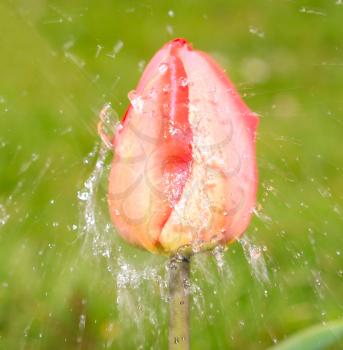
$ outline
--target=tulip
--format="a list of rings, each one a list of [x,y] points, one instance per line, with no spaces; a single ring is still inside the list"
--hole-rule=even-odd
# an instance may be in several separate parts
[[[219,244],[223,245],[237,239],[248,226],[255,203],[257,184],[257,175],[255,155],[255,133],[258,117],[248,109],[223,71],[206,53],[195,51],[185,39],[175,39],[162,47],[155,55],[147,66],[135,90],[129,93],[130,104],[111,141],[102,130],[102,123],[99,124],[99,132],[106,144],[114,148],[115,153],[109,178],[109,194],[108,198],[111,217],[120,235],[131,243],[153,252],[160,252],[171,256],[169,274],[170,321],[169,326],[169,349],[189,349],[189,293],[187,289],[190,269],[190,255],[195,251],[210,249]],[[107,110],[107,106],[101,115],[102,120]]]
[[[109,205],[111,217],[120,235],[131,243],[153,252],[159,252],[170,255],[187,246],[198,250],[210,245],[225,244],[238,238],[248,226],[255,203],[257,180],[255,153],[255,133],[258,117],[248,109],[223,71],[213,59],[203,52],[194,50],[185,39],[175,39],[162,47],[155,55],[147,66],[135,90],[129,93],[130,104],[115,134],[113,144],[115,153],[109,178]]]

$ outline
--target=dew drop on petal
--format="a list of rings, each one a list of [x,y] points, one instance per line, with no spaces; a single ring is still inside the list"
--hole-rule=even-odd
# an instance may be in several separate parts
[[[158,68],[158,69],[161,74],[165,74],[168,69],[168,65],[165,63],[161,63]]]
[[[188,86],[189,83],[187,79],[188,78],[182,77],[179,79],[179,85],[182,87],[184,87]]]
[[[142,113],[144,105],[144,101],[142,97],[141,96],[137,94],[135,90],[133,90],[129,92],[128,97],[134,110],[138,113]]]

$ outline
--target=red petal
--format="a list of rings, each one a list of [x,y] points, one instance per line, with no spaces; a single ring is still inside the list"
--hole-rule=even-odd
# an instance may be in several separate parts
[[[183,194],[178,205],[163,230],[161,236],[161,244],[168,250],[175,250],[182,244],[193,244],[197,241],[208,241],[214,238],[224,241],[230,241],[243,233],[249,223],[253,208],[255,204],[257,177],[255,158],[255,131],[258,120],[255,114],[251,113],[221,69],[204,53],[192,50],[184,46],[180,51],[180,57],[184,65],[189,82],[189,97],[190,111],[189,118],[193,135],[193,159],[191,175],[184,188]]]
[[[141,245],[150,250],[157,250],[159,235],[175,204],[180,198],[184,185],[189,177],[190,165],[192,158],[192,151],[191,147],[192,135],[188,119],[188,85],[182,86],[182,81],[187,79],[182,62],[178,57],[179,42],[163,48],[152,60],[143,75],[136,92],[131,94],[131,105],[126,114],[122,130],[116,135],[115,142],[116,154],[113,163],[109,181],[109,203],[113,221],[121,234],[131,242]]]

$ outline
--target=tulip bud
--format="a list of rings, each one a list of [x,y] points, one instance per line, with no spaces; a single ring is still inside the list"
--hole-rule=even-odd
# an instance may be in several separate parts
[[[114,137],[114,157],[109,178],[109,205],[111,217],[120,235],[130,242],[151,251],[172,254],[185,245],[198,249],[207,244],[225,244],[239,237],[248,226],[255,203],[257,184],[257,174],[255,156],[255,133],[258,117],[248,109],[223,71],[207,54],[194,50],[185,39],[174,39],[158,51],[147,66],[135,91],[129,93],[130,104]]]

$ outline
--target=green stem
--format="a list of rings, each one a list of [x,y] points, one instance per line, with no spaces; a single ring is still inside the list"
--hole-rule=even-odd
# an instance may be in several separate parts
[[[171,258],[169,272],[169,286],[170,308],[169,335],[169,350],[188,350],[190,341],[189,334],[189,293],[190,261],[190,257],[176,255]]]

